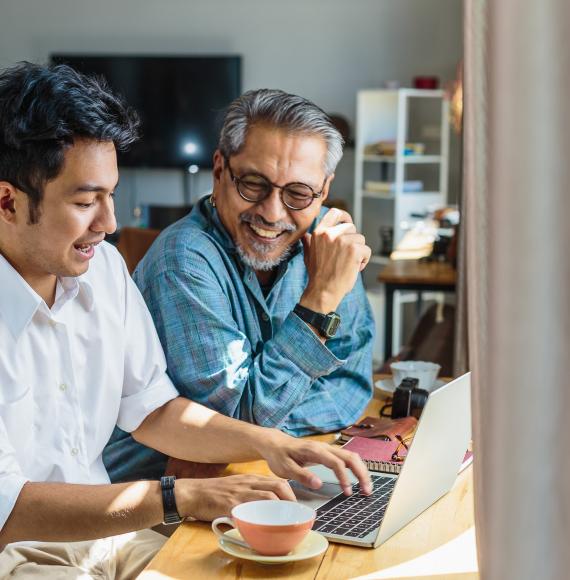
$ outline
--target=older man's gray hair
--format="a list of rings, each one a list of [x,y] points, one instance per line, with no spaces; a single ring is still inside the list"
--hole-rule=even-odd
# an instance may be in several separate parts
[[[327,176],[331,175],[334,171],[343,154],[343,139],[339,132],[334,126],[325,112],[309,100],[280,90],[268,89],[249,90],[233,101],[228,108],[225,117],[218,146],[222,154],[227,158],[240,152],[244,145],[249,127],[257,124],[271,126],[295,133],[300,133],[323,138],[327,146],[327,155],[324,169]]]

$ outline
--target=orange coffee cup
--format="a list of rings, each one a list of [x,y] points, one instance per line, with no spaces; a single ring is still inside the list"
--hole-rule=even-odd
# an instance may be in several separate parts
[[[301,542],[313,526],[316,513],[313,509],[293,501],[275,500],[259,500],[240,504],[234,507],[231,512],[231,518],[223,517],[215,519],[212,523],[212,529],[218,537],[224,537],[224,541],[232,542],[243,547],[250,548],[263,555],[270,556],[279,556],[288,554]],[[240,540],[224,534],[218,527],[225,524],[237,528],[244,540]]]

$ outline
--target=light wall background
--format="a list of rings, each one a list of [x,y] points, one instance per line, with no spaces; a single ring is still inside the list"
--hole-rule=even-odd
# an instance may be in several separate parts
[[[462,4],[459,0],[233,0],[0,0],[0,68],[22,60],[46,62],[51,52],[158,54],[240,54],[243,59],[243,90],[262,87],[280,88],[312,99],[329,113],[341,113],[354,125],[356,90],[379,87],[383,81],[398,80],[406,87],[416,75],[436,75],[443,81],[453,78],[462,53]],[[181,172],[169,170],[124,170],[117,194],[117,214],[122,225],[132,223],[132,210],[135,204],[181,204],[183,199],[183,177]],[[348,148],[338,169],[333,194],[350,202],[352,198],[354,161],[353,152]],[[450,177],[450,197],[455,198],[458,183],[459,159],[457,140],[453,138]],[[208,171],[202,171],[192,180],[193,198],[208,192],[211,183]]]

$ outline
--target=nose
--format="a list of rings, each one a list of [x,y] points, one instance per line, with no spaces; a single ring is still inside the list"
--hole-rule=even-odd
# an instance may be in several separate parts
[[[117,228],[117,224],[114,211],[114,204],[113,197],[109,195],[104,198],[99,205],[97,214],[91,226],[92,231],[99,233],[111,234],[115,232]]]
[[[284,220],[287,216],[287,208],[283,203],[281,197],[281,192],[278,188],[274,187],[270,195],[257,204],[258,208],[258,213],[267,223],[273,223]]]

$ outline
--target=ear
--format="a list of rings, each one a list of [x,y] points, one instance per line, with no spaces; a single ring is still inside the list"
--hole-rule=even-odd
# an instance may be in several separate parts
[[[0,220],[6,223],[13,224],[16,220],[16,198],[20,192],[11,184],[5,181],[0,181]]]
[[[220,182],[224,168],[225,161],[224,157],[218,148],[214,153],[213,160],[213,173],[212,171],[214,182],[215,184]]]
[[[335,176],[334,172],[333,174],[332,174],[328,177],[324,186],[321,198],[321,202],[323,202],[327,199],[329,192],[331,183],[333,180]]]

